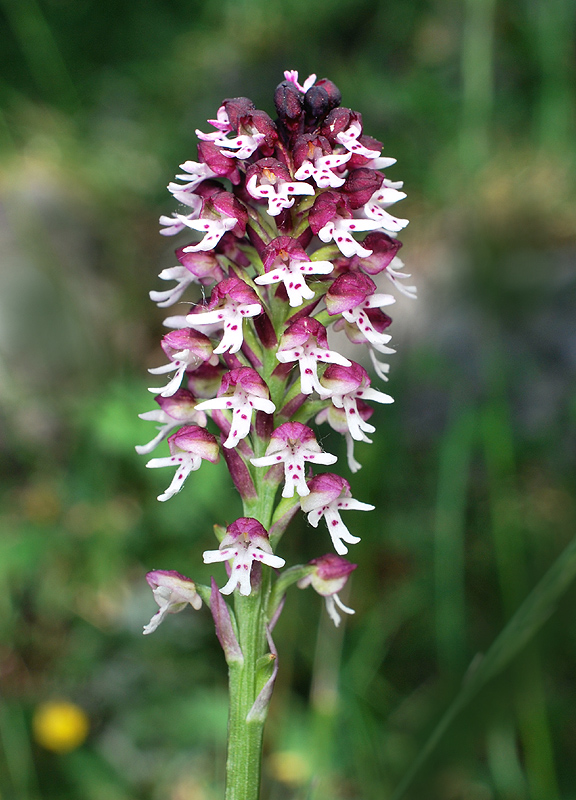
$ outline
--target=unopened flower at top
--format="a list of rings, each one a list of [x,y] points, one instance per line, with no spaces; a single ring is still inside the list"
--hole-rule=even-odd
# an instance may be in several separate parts
[[[204,563],[210,563],[233,560],[230,570],[230,577],[225,586],[220,589],[221,594],[231,594],[237,586],[241,595],[248,596],[251,592],[251,585],[250,576],[253,562],[261,563],[274,568],[279,568],[285,565],[285,560],[278,556],[274,555],[270,545],[267,531],[256,519],[242,517],[227,527],[227,531],[218,550],[205,551],[203,555]]]
[[[146,579],[153,591],[153,597],[160,608],[143,629],[143,634],[149,634],[156,630],[167,614],[172,614],[180,612],[189,604],[197,611],[202,605],[202,601],[196,590],[194,582],[174,570],[153,570],[146,575]]]

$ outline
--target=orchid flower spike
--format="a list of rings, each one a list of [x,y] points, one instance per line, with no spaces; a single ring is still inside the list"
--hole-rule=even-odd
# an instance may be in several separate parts
[[[195,583],[176,571],[155,570],[146,574],[146,580],[152,589],[154,598],[160,608],[143,629],[144,634],[150,634],[156,630],[167,614],[179,613],[189,604],[198,611],[202,605],[202,601],[196,590]]]
[[[231,594],[237,586],[240,594],[246,596],[251,594],[251,570],[253,562],[261,563],[274,568],[281,568],[285,563],[284,559],[273,554],[267,532],[258,520],[242,517],[227,527],[225,535],[218,550],[210,550],[203,553],[204,563],[211,563],[232,560],[229,579],[225,586],[220,589],[221,594]]]

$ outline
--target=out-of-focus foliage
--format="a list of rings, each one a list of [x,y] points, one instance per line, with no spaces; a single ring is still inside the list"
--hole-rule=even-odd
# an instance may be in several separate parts
[[[213,546],[211,527],[237,517],[240,507],[224,467],[206,464],[168,504],[154,500],[167,478],[145,468],[133,448],[152,436],[137,414],[152,407],[144,370],[158,363],[162,314],[146,298],[161,268],[172,265],[171,245],[157,235],[157,216],[174,208],[164,188],[181,161],[196,157],[193,130],[206,127],[224,96],[247,95],[272,114],[271,93],[287,67],[328,76],[340,86],[345,104],[363,112],[365,126],[399,161],[389,177],[406,179],[404,258],[421,290],[419,301],[399,300],[392,330],[397,349],[388,386],[397,403],[376,411],[376,442],[356,448],[364,469],[350,480],[356,497],[378,506],[371,515],[354,515],[350,526],[362,536],[350,599],[357,612],[344,631],[330,629],[311,590],[292,592],[276,631],[281,670],[267,734],[265,796],[274,799],[389,799],[457,693],[469,664],[487,648],[575,533],[576,254],[574,0],[353,0],[269,2],[262,0],[121,0],[1,0],[0,81],[0,577],[0,797],[4,800],[206,800],[221,797],[226,729],[225,670],[207,610],[170,617],[150,638],[140,635],[155,606],[143,575],[151,568],[173,569],[206,581],[200,551]],[[572,589],[535,639],[457,715],[405,795],[443,800],[554,800],[575,797],[573,676],[576,646]],[[73,702],[89,719],[88,739],[70,752],[54,752],[34,736],[39,712],[51,701]],[[281,546],[289,564],[318,554],[317,532],[300,521]],[[67,719],[52,719],[66,733]]]

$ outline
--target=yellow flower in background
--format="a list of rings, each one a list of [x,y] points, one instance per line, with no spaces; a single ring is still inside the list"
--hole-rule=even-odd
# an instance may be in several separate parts
[[[62,700],[60,701],[51,701],[40,704],[35,711],[32,722],[34,738],[45,749],[58,753],[67,753],[79,747],[86,739],[89,729],[89,720],[84,710],[71,702]]]

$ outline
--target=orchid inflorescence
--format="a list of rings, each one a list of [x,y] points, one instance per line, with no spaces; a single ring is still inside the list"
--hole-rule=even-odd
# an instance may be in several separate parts
[[[166,385],[151,388],[159,408],[140,417],[160,423],[158,434],[137,452],[148,454],[167,437],[170,455],[149,460],[147,467],[175,467],[174,478],[158,499],[164,502],[180,491],[189,473],[223,455],[247,514],[220,531],[220,548],[204,552],[204,563],[227,562],[228,580],[216,594],[204,592],[203,599],[222,608],[221,593],[248,596],[261,585],[262,565],[278,569],[286,562],[272,551],[293,515],[301,508],[313,527],[324,517],[335,551],[289,571],[301,588],[310,585],[325,598],[330,616],[338,625],[341,611],[354,613],[337,597],[355,566],[342,557],[359,538],[351,534],[339,515],[346,509],[373,510],[374,506],[353,499],[349,482],[333,472],[312,473],[315,465],[333,465],[338,458],[323,450],[310,423],[325,424],[346,438],[348,467],[353,474],[361,467],[354,455],[354,442],[370,442],[372,408],[368,402],[391,403],[392,397],[372,387],[367,369],[336,350],[328,331],[342,331],[352,345],[365,345],[377,376],[387,381],[388,365],[380,359],[390,353],[389,316],[384,311],[396,298],[380,290],[375,281],[385,277],[393,288],[415,298],[415,287],[407,284],[396,235],[408,224],[387,209],[405,196],[401,182],[388,180],[382,171],[396,161],[381,155],[382,144],[364,133],[361,114],[340,106],[341,94],[331,81],[311,75],[300,85],[297,72],[289,70],[275,92],[276,122],[244,96],[225,100],[210,123],[214,131],[198,132],[198,161],[186,161],[169,188],[182,210],[160,219],[164,236],[194,231],[194,241],[176,249],[177,266],[161,271],[160,280],[176,282],[172,287],[149,295],[162,309],[178,303],[191,284],[201,285],[203,295],[182,314],[164,320],[169,331],[160,342],[168,363],[149,372],[168,377]],[[160,609],[143,632],[154,631],[165,615],[203,602],[194,582],[173,571],[154,570],[147,576]],[[262,513],[262,496],[271,498],[270,513]],[[275,496],[281,485],[281,497],[274,509]],[[278,597],[271,614],[282,606]]]

